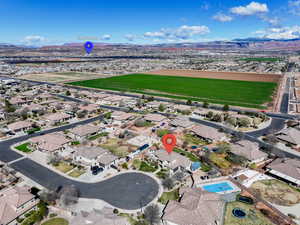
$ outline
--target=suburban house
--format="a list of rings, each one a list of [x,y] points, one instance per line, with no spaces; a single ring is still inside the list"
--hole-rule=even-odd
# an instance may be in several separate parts
[[[11,187],[0,192],[0,224],[3,225],[16,225],[19,223],[15,220],[20,217],[21,217],[27,212],[35,208],[38,203],[38,200],[29,192],[28,188],[24,187]]]
[[[13,105],[20,106],[25,104],[33,102],[31,101],[33,100],[29,100],[24,97],[21,97],[17,96],[15,97],[14,97],[10,99],[10,103]]]
[[[89,113],[93,113],[97,112],[98,109],[100,109],[98,105],[96,104],[90,104],[86,105],[79,105],[79,109],[81,110],[85,110]]]
[[[128,144],[133,145],[139,147],[143,146],[147,144],[150,146],[151,146],[155,143],[159,142],[159,139],[149,136],[143,135],[139,135],[137,136],[132,138],[128,140],[127,141]]]
[[[190,121],[188,117],[179,117],[175,118],[175,119],[171,121],[170,125],[174,127],[177,127],[186,129],[191,128],[194,124],[194,123]]]
[[[299,130],[295,128],[287,128],[283,130],[276,134],[277,139],[287,144],[289,144],[295,146],[300,146],[300,130]]]
[[[73,117],[70,115],[62,112],[58,112],[56,113],[55,113],[44,116],[45,121],[51,124],[52,125],[54,125],[58,123],[65,122],[71,119]]]
[[[120,111],[115,111],[111,114],[111,118],[115,120],[116,121],[125,121],[131,119],[133,116],[133,114]]]
[[[190,129],[190,132],[194,135],[211,143],[215,141],[221,141],[225,140],[226,136],[225,134],[220,132],[215,128],[207,126],[200,124],[198,124]]]
[[[164,166],[171,169],[173,172],[182,171],[189,171],[191,167],[192,162],[187,158],[176,152],[173,152],[170,154],[166,151],[162,149],[161,150],[155,151],[154,154],[156,157],[162,164]]]
[[[285,159],[279,158],[275,160],[267,166],[268,172],[270,174],[278,178],[280,178],[288,182],[290,182],[298,186],[300,186],[300,160],[296,159],[284,158]]]
[[[71,224],[74,225],[104,225],[102,224],[109,225],[130,225],[126,217],[120,216],[116,214],[113,213],[113,209],[106,207],[100,210],[102,211],[94,209],[92,212],[82,212],[78,214],[72,219]]]
[[[67,147],[70,142],[70,139],[67,139],[64,135],[64,134],[58,132],[56,133],[51,133],[40,136],[37,136],[30,139],[29,140],[32,146],[36,149],[43,152],[55,152],[63,150]]]
[[[86,125],[78,126],[69,130],[68,136],[75,140],[79,141],[83,141],[85,139],[90,136],[96,135],[100,130],[100,127],[98,126],[96,126],[88,124]]]
[[[236,143],[232,144],[231,145],[231,152],[237,155],[243,156],[244,157],[251,163],[258,163],[263,161],[268,158],[268,154],[263,152],[259,150],[259,144],[255,142],[252,142],[247,140],[243,140]]]
[[[104,168],[108,168],[112,165],[115,164],[118,158],[111,153],[107,150],[100,147],[95,147],[81,146],[83,147],[78,147],[73,149],[74,151],[73,157],[74,161],[78,162],[86,166],[100,166]]]
[[[144,118],[146,121],[150,122],[159,123],[165,120],[166,118],[165,116],[158,114],[147,114]]]
[[[15,133],[22,132],[23,132],[31,128],[32,128],[32,123],[27,121],[18,121],[7,125],[8,130]]]
[[[219,194],[204,191],[199,188],[181,188],[180,193],[181,197],[179,201],[170,200],[163,212],[162,220],[164,225],[219,225],[223,223],[223,216],[225,205],[225,201],[222,200]]]

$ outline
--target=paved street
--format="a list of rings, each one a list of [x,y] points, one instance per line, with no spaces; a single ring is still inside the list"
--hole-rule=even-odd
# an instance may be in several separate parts
[[[103,200],[115,207],[128,210],[133,210],[141,208],[151,202],[157,195],[159,191],[159,185],[154,179],[149,176],[142,173],[124,173],[98,183],[83,183],[68,179],[29,159],[24,159],[12,164],[13,168],[43,186],[51,190],[56,190],[59,186],[66,185],[75,185],[80,191],[81,198],[94,198]]]

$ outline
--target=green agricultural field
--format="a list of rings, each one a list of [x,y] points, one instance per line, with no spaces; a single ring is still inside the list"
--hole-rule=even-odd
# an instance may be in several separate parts
[[[257,57],[255,58],[241,58],[240,60],[246,61],[251,62],[249,61],[258,62],[274,62],[281,61],[281,59],[279,58],[275,58],[261,57]]]
[[[255,108],[263,108],[263,104],[272,100],[271,97],[277,85],[276,83],[266,82],[255,82],[231,80],[186,77],[164,76],[157,75],[135,74],[118,76],[108,78],[80,81],[67,83],[71,85],[110,90],[123,91],[159,96],[181,99],[188,99],[199,102],[206,101],[212,103],[234,105]]]

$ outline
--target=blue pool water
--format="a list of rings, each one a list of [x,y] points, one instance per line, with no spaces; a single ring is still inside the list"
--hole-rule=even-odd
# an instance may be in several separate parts
[[[210,192],[216,192],[214,193],[228,191],[235,189],[229,184],[231,183],[225,182],[220,182],[222,183],[217,183],[208,185],[204,185],[202,188],[207,191]]]

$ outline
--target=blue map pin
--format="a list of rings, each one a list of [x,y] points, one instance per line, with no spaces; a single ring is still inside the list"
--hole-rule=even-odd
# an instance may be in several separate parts
[[[90,54],[92,51],[94,46],[92,42],[88,41],[89,42],[86,42],[84,46],[87,54]]]

